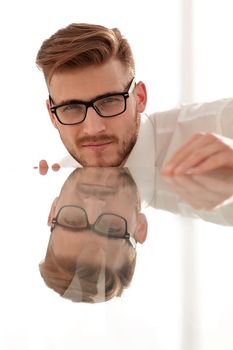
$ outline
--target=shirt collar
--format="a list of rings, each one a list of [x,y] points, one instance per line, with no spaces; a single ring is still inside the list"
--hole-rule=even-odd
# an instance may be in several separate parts
[[[126,167],[142,167],[140,166],[147,167],[153,167],[155,163],[155,136],[153,124],[149,118],[146,114],[142,114],[138,136],[136,143],[131,152],[125,164]]]

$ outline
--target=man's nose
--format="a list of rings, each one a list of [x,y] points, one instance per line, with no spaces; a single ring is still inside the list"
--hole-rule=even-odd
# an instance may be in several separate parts
[[[87,112],[85,120],[83,122],[83,132],[89,135],[95,135],[105,131],[106,127],[104,118],[98,115],[96,111],[95,111],[93,107],[89,107],[87,110]]]
[[[96,220],[99,215],[103,212],[106,207],[106,200],[98,197],[97,195],[94,196],[90,195],[90,197],[83,198],[83,202],[85,210],[86,211],[89,223],[93,224]]]

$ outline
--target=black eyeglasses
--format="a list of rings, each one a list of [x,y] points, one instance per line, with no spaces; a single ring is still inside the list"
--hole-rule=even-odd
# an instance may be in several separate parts
[[[130,95],[133,91],[135,87],[136,83],[134,78],[130,81],[128,91],[119,93],[102,95],[94,99],[87,102],[75,100],[70,103],[50,107],[51,112],[54,113],[57,119],[61,124],[66,125],[73,125],[81,123],[85,120],[87,113],[88,108],[92,106],[99,116],[106,118],[113,117],[117,116],[121,114],[126,110],[127,106],[126,102]],[[50,95],[49,100],[51,105],[54,103]]]
[[[87,214],[84,208],[78,206],[72,205],[65,205],[60,208],[55,218],[52,218],[51,233],[57,224],[58,225],[65,228],[76,232],[84,230],[90,230],[94,232],[99,235],[103,236],[110,239],[125,239],[136,249],[136,240],[128,233],[127,228],[127,223],[126,219],[119,215],[111,213],[102,213],[96,220],[93,224],[90,224],[88,220]]]

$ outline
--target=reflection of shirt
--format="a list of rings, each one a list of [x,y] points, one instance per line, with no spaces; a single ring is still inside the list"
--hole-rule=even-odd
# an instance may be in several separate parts
[[[185,105],[179,108],[164,112],[155,113],[149,116],[144,114],[141,117],[141,123],[138,138],[136,144],[131,152],[125,165],[126,167],[143,166],[156,166],[160,167],[191,135],[197,132],[207,132],[214,133],[228,137],[233,138],[233,98],[229,98],[209,103]],[[80,166],[70,155],[59,162],[64,166]]]

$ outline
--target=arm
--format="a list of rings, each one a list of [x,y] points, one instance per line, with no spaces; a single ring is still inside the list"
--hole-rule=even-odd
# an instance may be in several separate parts
[[[174,154],[163,166],[161,172],[165,175],[182,175],[190,173],[197,175],[216,169],[224,167],[228,168],[233,169],[233,140],[222,136],[211,133],[196,133],[174,153]]]
[[[233,169],[233,98],[229,98],[209,103],[195,104],[183,106],[180,110],[170,143],[170,147],[166,161],[163,165],[162,169],[162,173],[166,175],[183,175],[191,172],[195,175],[204,173],[216,169],[224,167]]]

